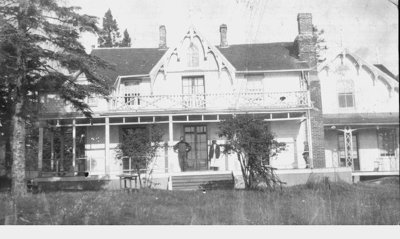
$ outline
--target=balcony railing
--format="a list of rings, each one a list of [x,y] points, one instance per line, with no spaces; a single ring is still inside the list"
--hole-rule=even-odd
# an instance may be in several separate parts
[[[109,98],[108,103],[102,98],[97,98],[91,99],[91,107],[94,112],[99,111],[155,111],[178,110],[191,110],[196,109],[200,110],[245,109],[255,109],[259,108],[266,109],[278,109],[305,108],[310,106],[310,99],[308,91],[296,91],[292,92],[252,92],[203,94],[177,95],[142,95],[120,96]],[[67,104],[62,100],[54,97],[42,102],[41,109],[42,113],[63,113],[76,111],[71,106]]]
[[[279,109],[296,108],[301,108],[308,107],[310,104],[309,95],[307,91],[298,91],[294,92],[242,93],[230,93],[208,94],[173,95],[155,95],[125,96],[112,98],[110,109],[116,111],[139,110],[176,110],[199,109],[238,109],[261,108]]]

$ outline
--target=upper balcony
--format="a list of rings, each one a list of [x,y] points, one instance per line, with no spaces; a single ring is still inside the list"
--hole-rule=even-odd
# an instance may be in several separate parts
[[[227,110],[238,110],[240,111],[265,109],[270,110],[283,110],[309,108],[311,105],[309,91],[294,91],[292,92],[254,92],[226,93],[204,94],[193,94],[187,95],[183,94],[171,95],[147,95],[131,94],[124,96],[109,97],[108,101],[101,98],[89,98],[88,103],[93,112],[150,112],[187,111],[193,110],[204,111]],[[64,103],[55,96],[49,97],[43,97],[41,107],[42,113],[57,113],[62,114],[76,111],[69,105]]]

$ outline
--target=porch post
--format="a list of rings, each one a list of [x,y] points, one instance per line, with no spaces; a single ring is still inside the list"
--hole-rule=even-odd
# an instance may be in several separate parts
[[[343,131],[344,133],[345,158],[346,166],[351,166],[354,171],[353,154],[352,135],[352,131],[353,131],[349,126],[346,126]]]
[[[73,173],[75,176],[75,170],[76,172],[75,168],[76,154],[76,125],[75,127],[76,122],[75,119],[73,119],[72,124],[73,124],[72,129],[72,163]]]
[[[38,151],[38,172],[40,173],[42,170],[43,152],[43,127],[40,126],[39,128]]]
[[[165,172],[168,173],[169,171],[169,158],[170,154],[169,150],[173,143],[173,119],[172,115],[169,115],[169,140],[168,144],[166,144],[167,149],[164,150],[166,150],[165,165]]]
[[[50,170],[51,172],[54,168],[54,127],[51,131],[50,138],[50,143],[51,153],[50,158],[51,156],[50,163]]]
[[[169,115],[169,141],[172,142],[173,142],[173,124],[172,115]]]
[[[65,152],[64,151],[65,147],[64,146],[65,142],[64,137],[64,133],[65,133],[63,128],[61,126],[60,138],[60,161],[57,161],[57,172],[60,171],[64,171],[64,168],[63,168]]]
[[[105,120],[105,163],[105,174],[109,173],[108,172],[107,167],[108,169],[108,163],[110,159],[110,151],[109,147],[110,141],[110,132],[109,117],[106,117]]]

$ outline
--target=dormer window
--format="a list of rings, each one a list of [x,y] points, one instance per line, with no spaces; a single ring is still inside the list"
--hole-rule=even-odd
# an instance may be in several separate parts
[[[198,67],[199,65],[199,51],[197,47],[192,43],[191,42],[189,49],[188,47],[187,56],[187,63],[188,67]]]

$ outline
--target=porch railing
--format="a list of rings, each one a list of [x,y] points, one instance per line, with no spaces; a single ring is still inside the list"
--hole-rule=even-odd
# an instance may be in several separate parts
[[[43,159],[43,165],[41,171],[42,175],[46,175],[49,174],[55,176],[55,175],[60,176],[75,176],[73,175],[84,176],[86,172],[87,173],[92,171],[92,161],[93,161],[91,157],[83,157],[79,158],[75,158],[75,167],[73,167],[72,160],[71,158],[64,158],[64,160],[58,159],[60,158],[50,159]]]
[[[271,108],[275,109],[296,108],[301,108],[310,106],[309,94],[308,91],[296,91],[294,92],[253,92],[227,93],[205,94],[175,95],[148,95],[126,96],[120,96],[112,98],[109,109],[117,111],[122,110],[166,110],[174,109],[178,110],[193,109],[237,109],[260,108]]]

